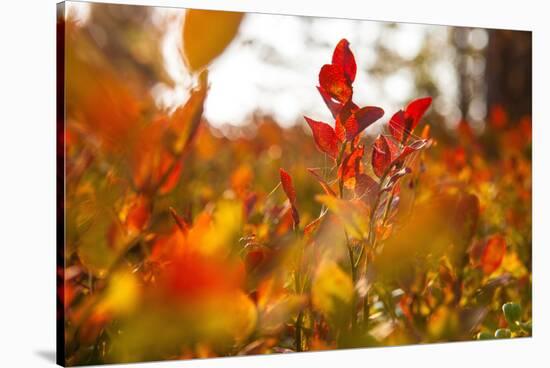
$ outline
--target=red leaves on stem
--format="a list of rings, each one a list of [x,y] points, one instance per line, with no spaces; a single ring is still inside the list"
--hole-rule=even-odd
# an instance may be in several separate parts
[[[319,74],[319,87],[317,87],[322,98],[336,120],[334,132],[341,142],[348,141],[352,141],[365,129],[377,120],[381,118],[384,112],[381,108],[370,106],[360,108],[352,101],[353,89],[352,84],[355,79],[357,68],[354,56],[349,47],[349,43],[346,39],[342,39],[335,48],[332,58],[332,64],[327,64],[322,67]]]
[[[332,64],[325,64],[321,69],[319,75],[319,90],[325,101],[333,113],[335,106],[330,107],[333,103],[327,103],[327,96],[336,99],[340,104],[344,104],[351,100],[353,91],[352,84],[355,78],[357,68],[354,56],[349,47],[349,43],[346,39],[342,39],[335,48],[332,58]]]

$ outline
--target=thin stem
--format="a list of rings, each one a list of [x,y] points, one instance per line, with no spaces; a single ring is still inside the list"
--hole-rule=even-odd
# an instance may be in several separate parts
[[[346,240],[346,247],[347,247],[350,264],[352,280],[353,284],[355,285],[357,279],[356,268],[353,249],[350,243],[349,236],[346,230],[344,228],[344,232]],[[357,314],[355,308],[355,303],[352,303],[351,314],[351,325],[352,331],[355,331],[357,322]],[[336,167],[340,167],[342,163],[344,153],[348,142],[347,141],[342,144],[337,160]],[[340,200],[344,198],[344,182],[343,177],[339,176],[338,178],[339,196]]]
[[[296,351],[301,353],[302,349],[302,329],[303,317],[303,313],[301,310],[297,318],[296,327],[296,337],[295,335],[296,343]]]
[[[303,327],[302,329],[303,321],[303,311],[300,311],[297,317],[295,328],[295,337],[296,351],[298,352],[302,351],[303,341]],[[301,269],[303,258],[303,247],[301,247],[300,252],[298,259],[298,263],[295,270],[295,290],[296,294],[303,294],[303,287],[301,275]],[[294,232],[297,239],[300,239],[300,233],[297,227],[295,227]]]
[[[388,200],[385,207],[384,213],[382,219],[382,225],[385,225],[389,216],[390,211],[391,209],[391,205],[393,201],[394,197],[394,191],[392,190]]]
[[[341,147],[337,161],[337,167],[340,167],[342,161],[346,146],[347,146],[347,142],[344,142]],[[338,179],[339,193],[340,199],[343,199],[343,190],[344,182],[342,177],[339,177]]]

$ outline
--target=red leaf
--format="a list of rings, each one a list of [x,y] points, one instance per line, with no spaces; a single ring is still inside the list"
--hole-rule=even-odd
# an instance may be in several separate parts
[[[492,235],[487,241],[482,253],[481,258],[481,265],[483,272],[487,275],[493,273],[501,264],[506,251],[506,243],[504,238],[500,235]]]
[[[360,197],[366,196],[368,204],[374,200],[374,193],[376,193],[376,188],[378,188],[378,185],[375,180],[368,175],[364,174],[358,174],[355,179],[356,181],[354,190],[356,195]]]
[[[351,141],[365,129],[383,116],[384,110],[378,107],[368,106],[360,109],[354,110],[349,118],[345,121],[344,126],[346,134],[346,140]]]
[[[292,211],[292,216],[295,228],[297,228],[299,224],[300,218],[299,220],[299,215],[296,206],[296,194],[291,177],[284,169],[280,168],[280,179],[283,189],[289,200],[291,205]]]
[[[318,90],[326,105],[329,109],[330,110],[333,117],[336,118],[340,112],[343,106],[343,105],[333,99],[323,88],[319,87],[317,87]]]
[[[352,89],[345,75],[343,68],[337,65],[326,64],[321,69],[319,75],[319,81],[320,87],[332,97],[342,103],[346,103],[351,99],[352,93]]]
[[[344,71],[344,73],[350,84],[354,81],[356,74],[357,67],[354,56],[349,47],[349,43],[346,39],[342,39],[337,45],[334,50],[332,58],[332,64],[340,66]]]
[[[337,137],[338,140],[343,143],[344,142],[345,142],[346,137],[345,128],[341,121],[340,116],[339,114],[335,121],[335,133]]]
[[[400,143],[403,139],[403,135],[405,127],[405,114],[403,110],[399,110],[399,111],[395,113],[392,117],[389,122],[389,129],[392,136]]]
[[[432,100],[430,96],[412,101],[407,107],[405,111],[400,110],[391,117],[389,124],[389,128],[392,135],[398,141],[405,144],[407,140],[419,123],[422,117],[430,105]]]
[[[314,176],[317,180],[325,192],[325,193],[329,195],[336,196],[336,194],[329,185],[315,170],[311,168],[307,168],[308,172]]]
[[[338,170],[338,176],[345,182],[350,179],[355,178],[359,174],[361,170],[360,171],[361,160],[364,154],[364,146],[358,146],[347,156],[343,160],[341,165]]]
[[[335,125],[335,132],[339,140],[343,143],[347,138],[347,132],[346,127],[347,121],[353,117],[353,113],[358,110],[358,106],[350,100],[340,109],[339,113],[336,118]]]
[[[373,145],[372,162],[373,171],[378,177],[382,177],[384,173],[396,157],[398,152],[397,147],[393,141],[386,136],[380,135],[376,140]]]
[[[396,159],[396,161],[402,161],[408,156],[411,154],[420,150],[427,146],[429,142],[428,140],[418,139],[420,140],[416,140],[412,143],[406,146],[401,153]]]
[[[313,133],[314,139],[318,148],[323,152],[327,153],[331,158],[336,159],[338,152],[338,139],[333,128],[329,125],[325,123],[316,121],[311,119],[307,117],[304,117],[306,121],[310,127]]]
[[[420,98],[410,102],[405,111],[407,116],[413,119],[413,124],[411,128],[411,132],[417,125],[424,114],[431,104],[433,98],[429,97],[423,97],[425,98]]]
[[[280,168],[280,180],[284,191],[291,203],[291,204],[295,203],[296,199],[296,194],[291,177],[284,169]]]

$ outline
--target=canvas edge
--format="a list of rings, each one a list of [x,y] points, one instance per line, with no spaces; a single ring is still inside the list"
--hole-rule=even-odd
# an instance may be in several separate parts
[[[66,37],[65,30],[65,2],[56,3],[56,364],[64,367],[66,363],[65,344],[65,334],[64,330],[65,320],[64,301],[65,245],[65,141],[64,137],[65,129],[65,41]]]

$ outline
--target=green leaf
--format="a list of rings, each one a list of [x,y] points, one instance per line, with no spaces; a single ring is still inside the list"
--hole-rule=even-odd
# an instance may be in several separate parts
[[[510,327],[514,329],[520,321],[521,317],[521,307],[520,305],[516,303],[508,302],[509,303],[506,303],[502,306],[502,310],[505,318],[509,326]]]
[[[508,329],[499,329],[495,331],[495,338],[502,339],[511,338],[511,331]]]
[[[494,337],[491,333],[485,332],[479,332],[477,336],[477,339],[480,340],[490,340],[494,339]]]

